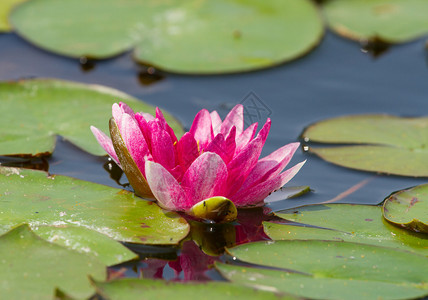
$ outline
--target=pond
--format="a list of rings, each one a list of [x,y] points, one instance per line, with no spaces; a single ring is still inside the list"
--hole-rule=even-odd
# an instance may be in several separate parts
[[[272,127],[263,151],[263,156],[288,143],[298,141],[303,130],[312,123],[331,117],[355,114],[388,114],[407,117],[426,116],[428,107],[428,53],[425,39],[389,47],[385,52],[375,58],[357,43],[327,32],[320,45],[307,55],[294,61],[271,68],[252,72],[211,76],[181,75],[156,71],[156,75],[144,74],[147,68],[137,65],[132,59],[132,54],[128,52],[107,60],[92,62],[90,68],[82,67],[77,60],[56,55],[34,47],[13,33],[0,34],[0,80],[16,80],[30,78],[57,78],[86,83],[100,84],[118,89],[171,113],[188,129],[196,113],[202,109],[217,110],[223,118],[235,104],[241,103],[251,109],[255,106],[259,109],[249,116],[252,122],[264,122],[267,117],[272,118]],[[336,166],[306,152],[301,148],[296,152],[291,164],[306,160],[306,164],[286,186],[310,186],[311,192],[296,198],[275,202],[268,206],[273,212],[309,204],[327,202],[370,204],[378,204],[394,191],[426,183],[426,178],[417,178],[386,175],[353,170]],[[218,271],[210,267],[214,261],[225,257],[210,256],[200,251],[193,241],[186,241],[181,248],[127,245],[139,254],[142,259],[110,268],[110,278],[123,277],[163,278],[169,280],[224,280]],[[59,137],[54,154],[43,163],[51,174],[61,174],[114,187],[121,187],[106,170],[107,158],[92,156]],[[240,242],[268,239],[262,231],[261,219],[244,228],[231,228],[225,225],[199,229],[214,246],[215,250],[236,243],[233,236],[230,241],[225,238],[230,230],[243,233]],[[250,211],[249,216],[242,213],[241,220],[253,218]],[[126,178],[122,177],[120,182],[126,182]],[[2,163],[8,163],[4,157]]]

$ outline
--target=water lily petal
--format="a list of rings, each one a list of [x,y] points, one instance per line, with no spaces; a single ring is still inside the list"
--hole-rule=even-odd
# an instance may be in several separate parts
[[[212,122],[212,124],[214,135],[216,135],[220,132],[222,121],[217,111],[212,111],[210,114]]]
[[[263,141],[263,146],[265,142],[269,133],[271,126],[271,120],[269,117],[266,122],[262,128],[259,132],[257,136],[259,136],[261,137]]]
[[[243,131],[244,123],[244,119],[243,115],[244,113],[244,109],[242,104],[237,104],[228,114],[222,124],[220,131],[225,137],[230,130],[232,126],[236,127],[237,134],[239,137]]]
[[[112,107],[112,115],[119,129],[119,131],[121,131],[121,127],[122,119],[123,112],[119,105],[120,104],[114,103]]]
[[[284,146],[258,161],[256,165],[251,171],[241,188],[242,189],[247,189],[263,181],[269,180],[276,176],[284,169],[291,159],[301,143],[291,143]]]
[[[169,210],[182,211],[189,206],[186,196],[181,186],[177,180],[161,165],[157,163],[149,161],[146,161],[145,168],[147,181],[153,194],[159,203],[160,206],[164,208]]]
[[[272,192],[280,188],[281,187],[294,177],[306,161],[297,164],[291,168],[271,179],[260,183],[250,188],[241,190],[236,194],[229,197],[235,204],[238,207],[259,206],[263,204],[263,200]]]
[[[233,158],[227,166],[229,174],[228,183],[228,190],[227,197],[234,194],[238,191],[249,174],[256,164],[261,153],[263,145],[263,140],[261,136],[258,136],[249,143]]]
[[[178,142],[177,146],[178,158],[179,163],[182,167],[185,170],[189,169],[188,168],[199,155],[199,151],[197,143],[194,137],[191,133],[187,132],[181,138]]]
[[[171,140],[173,144],[177,142],[178,140],[173,130],[168,124],[161,110],[157,107],[156,108],[156,119],[158,119],[159,120],[161,124],[163,129],[170,135]]]
[[[120,110],[121,108],[122,113],[126,113],[130,115],[130,116],[134,116],[135,113],[134,112],[126,103],[120,102],[119,104]]]
[[[144,177],[145,173],[144,168],[146,159],[151,156],[149,151],[148,146],[140,129],[135,119],[128,114],[124,113],[122,116],[122,120],[120,128],[120,132],[124,142],[131,156]]]
[[[148,146],[151,152],[152,147],[151,146],[151,132],[149,127],[148,122],[141,113],[136,113],[134,116],[145,139]]]
[[[230,131],[225,140],[225,151],[226,155],[225,156],[225,161],[227,165],[231,160],[232,160],[236,150],[236,128],[237,127],[233,126]]]
[[[141,112],[140,113],[142,117],[143,115],[143,117],[147,122],[151,121],[155,119],[155,117],[149,113]]]
[[[188,208],[205,199],[215,196],[224,196],[225,189],[228,175],[227,167],[220,156],[211,152],[205,152],[195,160],[185,173],[182,180],[182,186],[187,194],[188,203],[192,202]]]
[[[149,122],[149,127],[151,124],[151,147],[152,145],[151,153],[154,160],[162,165],[167,169],[170,170],[174,168],[176,164],[175,152],[174,150],[173,143],[170,136],[166,130],[162,129],[161,123],[157,120],[152,120],[154,121]]]
[[[226,145],[224,137],[221,133],[220,133],[216,135],[210,144],[205,148],[204,152],[210,152],[218,154],[223,160],[224,161],[226,162],[226,154],[227,156],[226,149]]]
[[[103,132],[97,128],[93,126],[90,127],[91,130],[98,142],[102,147],[114,161],[119,167],[121,165],[120,164],[117,156],[113,146],[111,138],[109,137]]]
[[[247,144],[253,139],[256,133],[256,131],[258,126],[258,122],[251,124],[245,131],[236,138],[236,151],[238,152]]]
[[[197,115],[196,115],[189,132],[193,135],[197,142],[199,143],[200,149],[205,149],[206,146],[212,141],[214,137],[211,117],[209,112],[205,109],[199,111]]]

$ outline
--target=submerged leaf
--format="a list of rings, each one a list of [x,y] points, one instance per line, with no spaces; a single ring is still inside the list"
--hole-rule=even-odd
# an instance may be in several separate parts
[[[296,239],[303,240],[321,240],[344,241],[396,248],[414,252],[428,256],[428,240],[424,234],[412,233],[392,225],[385,221],[382,216],[381,206],[345,204],[329,204],[327,205],[309,205],[283,211],[277,215],[282,218],[299,224],[294,225],[265,222],[264,227],[265,231],[270,238],[277,240],[292,240]]]
[[[290,293],[307,298],[324,299],[405,299],[421,297],[428,294],[427,278],[428,259],[423,256],[395,249],[355,243],[335,241],[305,240],[291,240],[289,241],[272,241],[251,243],[229,249],[230,254],[239,260],[264,266],[239,266],[216,263],[216,268],[220,270],[222,274],[232,282],[260,288]]]
[[[405,42],[422,36],[428,34],[428,2],[423,0],[331,0],[326,2],[323,6],[326,17],[331,28],[339,34],[351,39],[360,40],[381,40],[386,42],[395,43]]]
[[[167,71],[185,73],[222,73],[254,70],[275,65],[300,57],[316,46],[321,39],[324,31],[322,19],[315,5],[310,0],[274,0],[261,2],[257,0],[245,1],[234,0],[200,1],[196,0],[186,1],[151,1],[128,0],[119,2],[115,0],[62,0],[41,0],[29,2],[19,6],[11,15],[10,19],[18,34],[38,46],[53,52],[73,57],[107,58],[135,48],[134,57],[138,62],[149,64]],[[113,14],[115,21],[110,20]]]
[[[0,221],[0,233],[8,230],[12,227],[22,223],[28,223],[31,227],[36,229],[41,226],[80,226],[100,233],[117,240],[135,243],[152,244],[176,244],[188,234],[189,227],[185,220],[175,213],[170,212],[166,213],[155,204],[137,197],[133,193],[123,190],[109,187],[64,176],[52,176],[48,177],[46,173],[38,171],[0,167],[0,174]],[[45,232],[44,238],[55,239],[51,236]],[[80,235],[83,231],[76,230],[76,234]],[[73,235],[73,229],[66,234]],[[75,241],[79,241],[79,237],[75,237]],[[92,245],[88,244],[84,246],[90,247]]]
[[[214,282],[198,283],[194,282],[186,283],[181,283],[167,282],[158,280],[138,279],[129,278],[107,282],[100,282],[94,281],[94,284],[97,289],[98,293],[102,295],[105,299],[165,299],[170,298],[187,300],[191,294],[198,295],[202,299],[211,299],[216,300],[221,299],[242,300],[253,299],[269,299],[276,300],[296,299],[298,298],[278,293],[267,292],[223,282]]]
[[[311,147],[309,151],[332,163],[346,167],[360,170],[378,172],[397,175],[421,177],[428,177],[428,132],[428,117],[414,118],[403,118],[385,115],[357,115],[333,118],[316,123],[310,126],[303,132],[302,137],[305,141],[334,144],[351,144],[346,146],[328,147]]]
[[[89,128],[93,125],[108,133],[108,120],[111,114],[111,106],[118,100],[124,100],[136,111],[142,111],[154,114],[155,108],[119,91],[102,86],[94,85],[88,85],[58,80],[42,79],[35,80],[26,80],[15,82],[0,82],[0,104],[2,108],[2,118],[0,118],[0,127],[3,128],[0,133],[0,155],[44,156],[52,153],[55,147],[56,135],[60,135],[77,146],[95,155],[104,155],[105,153],[94,138]],[[178,122],[170,115],[165,113],[165,117],[178,136],[183,132]]]
[[[79,299],[87,298],[94,292],[88,279],[89,275],[100,280],[104,280],[106,276],[106,267],[93,257],[73,251],[45,241],[34,234],[27,225],[21,225],[0,237],[0,249],[1,263],[0,280],[2,284],[2,298],[7,299],[52,299],[55,294],[55,290],[58,288],[66,294]]]
[[[383,207],[383,215],[385,219],[392,223],[414,231],[428,233],[428,184],[424,184],[415,187],[397,192],[388,197],[385,201]],[[426,246],[428,249],[428,240]]]

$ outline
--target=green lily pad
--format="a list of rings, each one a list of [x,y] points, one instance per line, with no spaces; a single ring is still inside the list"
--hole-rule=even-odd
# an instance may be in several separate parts
[[[272,193],[266,198],[264,200],[265,203],[271,203],[276,202],[282,200],[291,199],[305,194],[311,191],[311,190],[309,186],[293,186],[291,187],[282,187],[278,190]]]
[[[14,6],[26,0],[2,0],[0,3],[0,32],[7,32],[11,30],[11,28],[8,21],[8,16]]]
[[[272,241],[251,243],[229,249],[230,254],[240,260],[264,266],[263,268],[220,264],[216,264],[216,268],[227,278],[236,283],[289,293],[307,298],[324,299],[407,299],[421,297],[428,294],[427,280],[428,258],[405,251],[370,245],[346,242],[310,240],[291,240],[289,241]]]
[[[333,144],[351,144],[351,145],[332,147],[311,147],[309,151],[316,154],[325,160],[338,165],[354,169],[406,176],[423,177],[428,177],[428,121],[428,117],[416,118],[403,118],[385,115],[357,115],[333,118],[316,123],[308,127],[302,134],[302,138],[307,142],[315,142]]]
[[[0,278],[2,290],[2,298],[7,299],[52,299],[57,288],[72,297],[80,299],[87,298],[92,295],[94,291],[88,279],[89,275],[102,281],[106,276],[106,267],[94,257],[79,253],[45,241],[33,233],[27,225],[23,225],[14,229],[0,237],[0,247],[1,267]]]
[[[136,254],[118,242],[102,233],[80,226],[63,226],[42,226],[34,227],[33,231],[38,235],[48,241],[77,251],[83,253],[87,253],[97,257],[99,261],[108,266],[117,264],[138,258]]]
[[[380,206],[345,204],[330,204],[326,205],[309,205],[287,210],[277,214],[278,216],[287,220],[307,225],[301,226],[264,222],[264,229],[267,235],[273,239],[278,240],[310,240],[314,239],[321,240],[343,241],[361,243],[394,248],[415,252],[423,255],[428,256],[428,239],[426,235],[419,233],[410,233],[406,230],[394,226],[384,220]]]
[[[247,300],[248,299],[296,299],[298,298],[280,293],[274,293],[222,282],[190,283],[176,283],[157,280],[126,278],[127,279],[116,280],[108,282],[100,282],[94,281],[97,292],[106,299],[113,299],[117,300],[124,299],[166,299],[170,298],[187,300],[191,294],[198,295],[203,299],[209,300],[228,299],[234,300],[239,299]]]
[[[172,212],[165,212],[154,203],[139,198],[130,192],[64,176],[47,176],[46,172],[1,167],[0,172],[0,233],[5,232],[12,227],[22,223],[27,223],[33,228],[40,228],[40,226],[77,226],[96,231],[116,240],[134,243],[153,244],[176,244],[188,234],[189,226],[186,221],[177,214]],[[65,240],[76,233],[79,237],[74,237],[70,245],[73,249],[73,243],[79,243],[92,237],[96,234],[85,234],[85,238],[79,236],[85,233],[81,230],[71,229],[63,233]],[[48,231],[44,233],[44,237],[49,236],[48,240],[55,240],[55,229],[50,236]],[[100,245],[107,241],[99,240]],[[91,247],[89,243],[84,247]]]
[[[415,39],[428,34],[428,2],[424,0],[331,0],[326,2],[323,6],[326,17],[331,28],[339,34],[352,39],[359,40],[363,39],[368,40],[380,40],[391,43],[397,43],[404,42]]]
[[[134,58],[139,62],[150,64],[167,71],[183,73],[223,73],[253,70],[279,64],[297,58],[308,52],[320,42],[324,31],[322,19],[315,5],[309,0],[274,0],[262,2],[256,0],[244,1],[236,0],[200,1],[196,0],[186,1],[149,1],[129,0],[125,1],[105,0],[69,0],[65,1],[47,0],[37,0],[22,4],[11,14],[10,19],[17,33],[41,48],[57,53],[73,57],[109,58],[135,47]]]
[[[0,103],[2,110],[2,118],[0,118],[0,127],[4,128],[0,131],[0,155],[42,156],[49,155],[55,150],[56,135],[60,135],[77,146],[95,155],[103,155],[106,153],[97,142],[89,128],[92,125],[108,133],[109,120],[112,114],[111,109],[113,103],[121,101],[125,102],[136,111],[142,111],[154,114],[154,107],[144,103],[124,93],[107,87],[95,85],[90,85],[58,80],[39,79],[35,80],[26,80],[15,82],[0,82]],[[178,136],[183,132],[178,122],[167,113],[165,117]]]
[[[383,215],[385,219],[392,223],[414,231],[428,233],[428,184],[424,184],[415,187],[397,192],[388,197],[385,201],[383,207]],[[428,250],[428,240],[426,247]]]

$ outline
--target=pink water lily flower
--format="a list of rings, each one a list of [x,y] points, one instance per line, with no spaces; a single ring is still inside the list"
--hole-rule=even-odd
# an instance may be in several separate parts
[[[222,121],[216,110],[210,113],[204,109],[197,114],[189,131],[178,140],[172,129],[167,123],[160,109],[157,108],[155,117],[145,113],[136,113],[124,103],[112,105],[113,126],[117,126],[126,148],[139,170],[141,185],[147,184],[147,188],[151,193],[145,197],[153,196],[163,208],[176,211],[188,211],[196,204],[208,198],[216,196],[223,196],[229,199],[239,208],[264,205],[263,200],[272,192],[280,188],[296,174],[305,162],[300,163],[284,171],[300,143],[288,144],[259,160],[262,150],[272,124],[269,118],[256,136],[258,123],[254,123],[244,130],[243,105],[237,104]],[[116,153],[118,149],[109,137],[95,127],[90,128],[100,144],[117,164],[122,167],[129,180],[134,174],[127,174],[126,162],[121,161],[122,153]],[[141,187],[133,186],[136,193]]]

